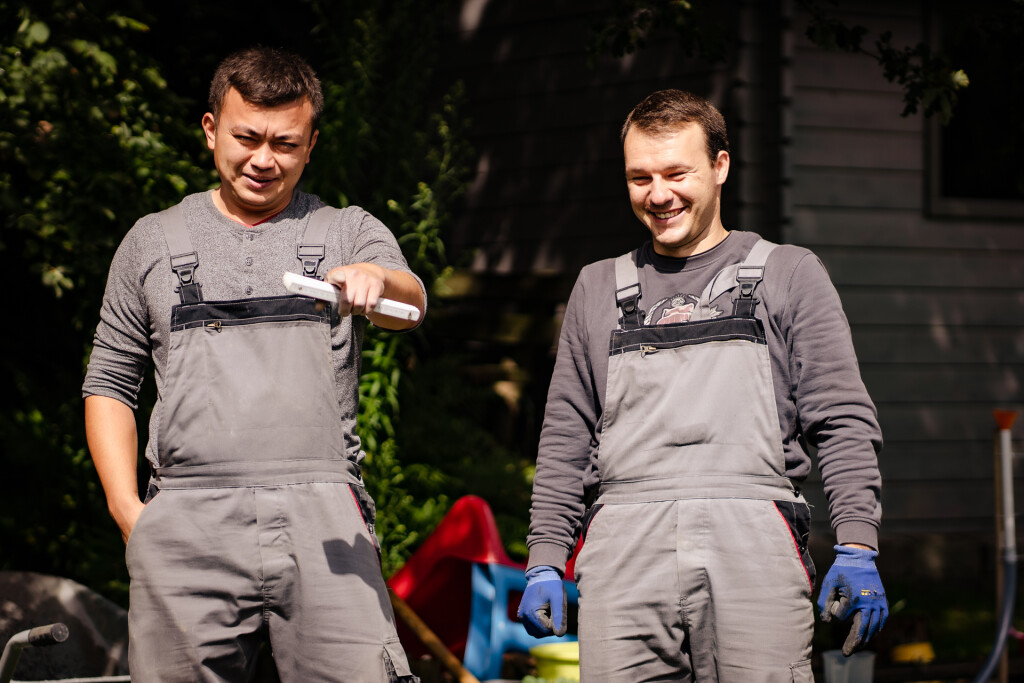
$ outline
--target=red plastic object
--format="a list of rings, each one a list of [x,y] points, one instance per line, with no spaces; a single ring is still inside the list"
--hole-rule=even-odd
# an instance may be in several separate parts
[[[494,563],[525,568],[524,564],[513,562],[504,551],[492,511],[484,500],[476,496],[466,496],[456,501],[434,531],[415,552],[401,569],[390,578],[388,585],[416,612],[453,654],[461,658],[465,648],[471,611],[471,567],[473,562]],[[399,635],[409,656],[416,657],[426,654],[426,650],[412,632],[399,622]]]
[[[473,563],[498,564],[525,569],[525,564],[512,561],[504,550],[492,511],[482,498],[470,495],[458,499],[433,532],[413,554],[402,568],[387,581],[390,588],[412,608],[453,654],[462,659],[468,635],[472,601],[471,567]],[[398,627],[399,635],[409,657],[416,658],[427,654],[427,650],[413,633],[399,620]],[[574,554],[566,568],[566,578],[573,579]]]

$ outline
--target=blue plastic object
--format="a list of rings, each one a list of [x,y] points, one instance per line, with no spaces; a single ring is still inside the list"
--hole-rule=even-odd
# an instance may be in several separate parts
[[[523,569],[506,565],[474,563],[472,567],[472,599],[470,623],[463,664],[475,676],[481,680],[500,678],[503,656],[508,651],[528,651],[531,647],[548,643],[577,641],[577,637],[573,634],[536,638],[528,634],[523,624],[510,618],[509,592],[524,592],[527,583]],[[578,606],[579,593],[574,582],[565,581],[568,605]]]

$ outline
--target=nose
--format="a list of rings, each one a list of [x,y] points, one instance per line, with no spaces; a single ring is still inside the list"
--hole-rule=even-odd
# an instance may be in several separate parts
[[[255,149],[250,159],[252,166],[262,170],[271,168],[274,165],[273,154],[269,144],[264,144]]]
[[[650,187],[649,200],[652,205],[661,205],[672,202],[672,194],[670,190],[669,185],[666,181],[658,176],[653,176]]]

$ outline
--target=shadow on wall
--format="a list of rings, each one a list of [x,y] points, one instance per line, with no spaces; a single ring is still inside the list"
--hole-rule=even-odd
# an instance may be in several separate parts
[[[471,140],[478,161],[464,205],[447,243],[454,260],[476,272],[515,273],[544,271],[577,272],[585,263],[634,249],[647,234],[631,212],[624,184],[619,129],[630,109],[651,91],[671,87],[688,89],[711,98],[728,117],[730,73],[726,65],[713,69],[686,57],[671,34],[653,38],[644,51],[618,59],[603,56],[588,66],[587,46],[597,11],[583,2],[554,8],[547,2],[496,3],[485,0],[466,0],[457,4],[449,23],[450,39],[444,40],[440,68],[442,80],[462,79],[466,85]]]

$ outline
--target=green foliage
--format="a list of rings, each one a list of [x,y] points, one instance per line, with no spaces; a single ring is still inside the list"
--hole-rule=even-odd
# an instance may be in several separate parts
[[[925,116],[937,116],[944,124],[950,120],[960,90],[970,85],[967,75],[962,69],[954,69],[945,55],[934,51],[927,42],[901,47],[893,45],[891,32],[885,31],[867,48],[868,29],[859,25],[851,26],[829,15],[816,0],[798,0],[799,5],[812,17],[805,33],[813,43],[826,50],[841,51],[869,56],[878,63],[885,78],[900,85],[904,93],[903,117],[922,109]],[[726,16],[721,14],[723,4],[704,0],[627,0],[612,5],[611,9],[600,15],[592,30],[589,50],[592,57],[603,54],[621,57],[645,48],[652,31],[671,29],[688,56],[695,56],[712,64],[726,59]]]
[[[921,107],[925,116],[935,116],[944,124],[951,119],[959,91],[969,85],[967,74],[961,69],[953,70],[946,55],[934,51],[926,41],[912,46],[897,47],[892,44],[892,31],[884,31],[873,43],[874,50],[864,47],[869,30],[861,25],[849,26],[829,16],[816,0],[798,0],[799,4],[810,13],[812,20],[806,31],[807,38],[824,49],[865,55],[874,59],[881,67],[885,78],[900,85],[904,93],[903,117],[915,113]]]
[[[449,353],[421,363],[403,386],[402,419],[398,426],[398,437],[420,465],[435,473],[433,477],[410,480],[408,490],[418,499],[427,499],[442,492],[452,499],[471,493],[480,496],[490,504],[507,551],[512,557],[525,558],[527,553],[525,542],[534,464],[532,456],[514,452],[496,433],[484,427],[496,424],[509,409],[490,386],[467,382],[463,374],[463,358]]]
[[[17,324],[0,338],[0,381],[5,389],[0,411],[0,438],[5,476],[0,484],[0,569],[36,569],[76,578],[123,600],[126,583],[121,539],[106,513],[105,501],[84,443],[80,395],[83,366],[113,250],[135,218],[174,202],[185,192],[207,187],[213,176],[186,153],[199,147],[194,126],[183,126],[179,99],[166,89],[155,62],[132,47],[147,25],[128,16],[129,2],[90,2],[13,3],[0,0],[0,215],[0,262],[9,288],[7,319]]]
[[[593,25],[588,49],[592,60],[599,55],[607,53],[618,58],[645,48],[651,32],[656,29],[674,31],[678,41],[688,56],[696,56],[711,62],[722,61],[725,57],[726,41],[722,30],[724,26],[713,18],[717,4],[693,0],[626,0],[612,4],[608,12],[600,15]]]
[[[325,106],[318,144],[306,176],[306,189],[341,207],[356,202],[380,218],[394,231],[413,270],[422,277],[429,293],[447,271],[441,233],[450,218],[452,206],[463,191],[468,177],[468,156],[459,109],[463,93],[459,83],[439,92],[431,78],[444,4],[423,0],[328,3],[308,0],[320,23],[315,39],[324,53],[332,56],[317,69],[324,86]],[[450,500],[441,468],[422,460],[416,444],[397,440],[396,425],[400,404],[408,405],[404,382],[418,362],[416,344],[422,333],[397,335],[371,328],[364,343],[358,428],[365,452],[364,473],[367,487],[377,503],[377,531],[383,545],[385,574],[393,573],[444,515]]]
[[[92,295],[102,284],[109,255],[131,223],[141,215],[160,208],[188,190],[207,186],[213,178],[180,150],[198,149],[196,127],[181,124],[180,103],[168,90],[154,63],[135,51],[129,43],[146,26],[101,3],[92,3],[88,9],[80,3],[57,1],[37,10],[5,3],[0,4],[0,15],[9,31],[0,50],[0,196],[5,237],[18,230],[30,270],[59,297],[76,288],[88,287],[85,298],[93,305]]]

